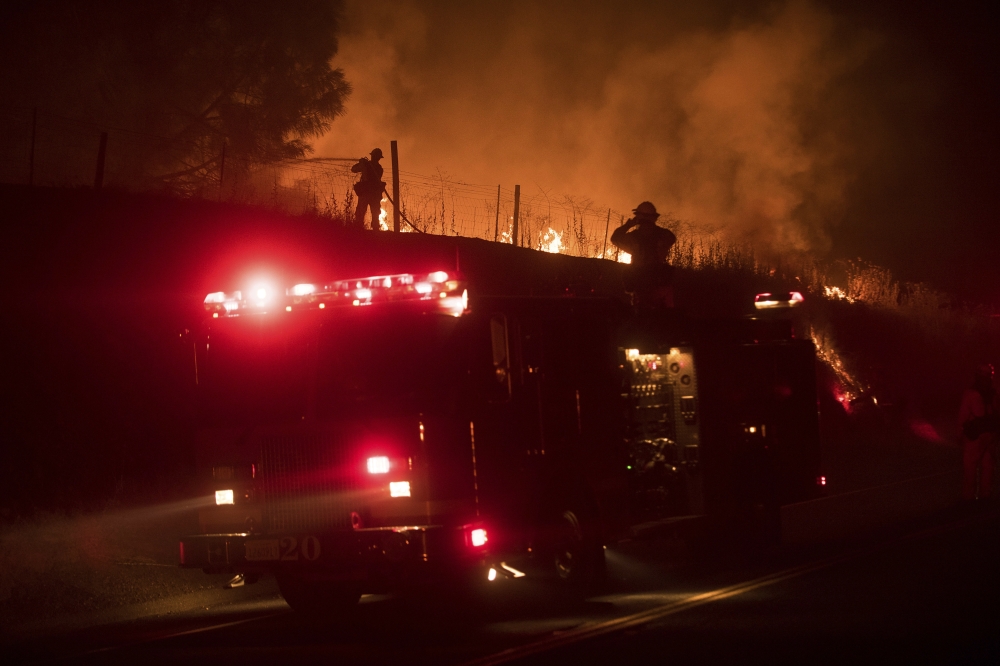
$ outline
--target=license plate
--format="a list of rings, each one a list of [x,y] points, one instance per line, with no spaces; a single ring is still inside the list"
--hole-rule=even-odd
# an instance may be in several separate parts
[[[272,540],[262,540],[246,541],[246,561],[277,561],[280,556],[279,540],[276,539]]]

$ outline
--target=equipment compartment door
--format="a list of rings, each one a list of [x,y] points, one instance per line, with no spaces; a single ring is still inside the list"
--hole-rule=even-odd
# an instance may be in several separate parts
[[[633,497],[633,512],[637,520],[647,521],[702,512],[699,460],[699,411],[696,376],[691,348],[670,348],[658,353],[641,352],[637,349],[620,349],[620,364],[624,372],[622,395],[627,426],[626,445],[628,449],[630,481]]]

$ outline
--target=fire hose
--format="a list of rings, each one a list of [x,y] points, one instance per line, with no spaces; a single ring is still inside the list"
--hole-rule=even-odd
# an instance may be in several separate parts
[[[405,214],[396,205],[396,204],[385,188],[383,188],[383,192],[394,208],[399,211],[400,215],[405,222],[414,230],[420,233],[426,233],[421,229],[419,228],[406,218]]]

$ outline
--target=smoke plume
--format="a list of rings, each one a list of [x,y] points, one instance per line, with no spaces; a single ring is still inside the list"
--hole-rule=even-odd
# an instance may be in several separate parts
[[[626,5],[613,8],[603,3],[517,3],[486,6],[413,0],[391,3],[350,1],[337,62],[354,88],[345,114],[315,146],[319,156],[360,156],[395,139],[399,141],[401,170],[425,174],[443,172],[466,183],[521,185],[522,190],[584,197],[623,212],[648,199],[669,217],[771,250],[822,251],[829,247],[830,232],[844,214],[844,199],[859,157],[855,130],[843,118],[863,112],[849,84],[879,42],[875,34],[853,29],[828,9],[803,1],[741,9]]]

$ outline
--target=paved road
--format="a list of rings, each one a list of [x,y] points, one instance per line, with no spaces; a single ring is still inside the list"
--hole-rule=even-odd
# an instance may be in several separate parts
[[[303,618],[289,611],[269,582],[199,598],[197,607],[83,631],[54,633],[7,648],[6,663],[251,664],[309,664],[684,663],[1000,663],[1000,510],[949,510],[909,524],[881,530],[876,536],[821,546],[774,549],[766,553],[728,550],[709,560],[691,558],[674,541],[639,542],[608,550],[610,588],[606,594],[581,601],[560,600],[547,588],[526,580],[504,581],[475,603],[367,596],[347,622]]]

